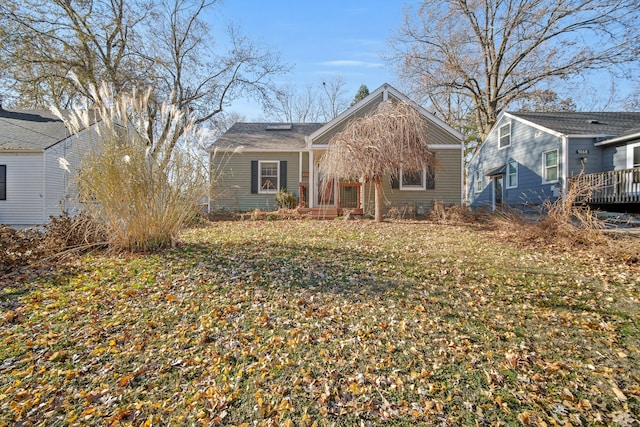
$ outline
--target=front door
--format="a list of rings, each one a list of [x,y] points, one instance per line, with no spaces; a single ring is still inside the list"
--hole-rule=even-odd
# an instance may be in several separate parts
[[[335,203],[334,197],[335,193],[334,189],[335,183],[333,179],[328,179],[322,172],[318,171],[318,181],[317,179],[318,187],[318,205],[334,205]]]
[[[503,201],[503,176],[501,175],[493,178],[494,187],[494,210],[501,209]]]

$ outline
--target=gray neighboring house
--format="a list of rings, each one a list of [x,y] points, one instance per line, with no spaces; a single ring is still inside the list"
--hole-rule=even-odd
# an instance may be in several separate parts
[[[211,180],[213,184],[211,210],[249,211],[258,208],[262,210],[276,210],[275,195],[279,189],[285,189],[295,195],[302,208],[340,214],[346,210],[358,213],[373,211],[374,187],[361,181],[351,182],[327,180],[319,170],[318,163],[332,137],[343,129],[354,118],[360,117],[371,111],[385,100],[397,100],[411,102],[407,97],[386,83],[328,123],[236,123],[207,149],[211,154]],[[428,122],[428,139],[440,166],[434,171],[425,170],[412,174],[402,174],[399,180],[385,179],[384,190],[386,209],[395,208],[402,210],[412,208],[419,214],[430,209],[435,201],[440,201],[448,205],[461,204],[463,196],[463,135],[414,103]]]
[[[467,166],[467,200],[472,207],[488,207],[495,209],[504,204],[512,206],[538,205],[546,199],[555,200],[566,191],[570,182],[578,176],[597,189],[588,202],[599,205],[625,205],[624,209],[640,202],[640,112],[503,112],[500,116],[488,136]]]
[[[78,207],[73,198],[75,187],[73,181],[73,174],[61,167],[61,157],[70,163],[68,167],[72,173],[79,163],[80,149],[84,143],[94,136],[92,130],[85,129],[77,135],[71,136],[63,121],[47,110],[5,110],[0,107],[0,224],[7,224],[16,227],[29,227],[42,225],[48,223],[50,217],[74,212]]]

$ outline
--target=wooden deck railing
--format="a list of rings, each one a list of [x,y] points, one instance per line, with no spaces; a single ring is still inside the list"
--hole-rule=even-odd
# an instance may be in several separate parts
[[[609,204],[640,203],[640,168],[622,170],[582,175],[571,178],[570,185],[579,185],[584,189],[590,189],[590,197],[586,198],[583,202],[594,204]]]

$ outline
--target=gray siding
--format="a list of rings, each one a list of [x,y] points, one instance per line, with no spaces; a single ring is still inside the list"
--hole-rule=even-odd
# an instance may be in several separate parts
[[[16,153],[0,152],[0,164],[7,165],[7,189],[6,200],[0,200],[0,224],[9,224],[15,226],[30,226],[42,224],[44,219],[43,157],[43,153]]]
[[[571,177],[580,174],[583,169],[585,174],[595,173],[603,171],[602,164],[602,152],[599,148],[594,146],[594,143],[598,141],[593,138],[570,138],[568,144],[568,176]],[[586,154],[584,153],[584,149],[589,152]],[[585,159],[584,163],[580,160],[584,158]]]
[[[606,145],[602,147],[602,171],[617,170],[623,170],[629,168],[629,164],[632,160],[629,159],[629,147],[639,145],[640,141],[636,140],[614,145]]]
[[[287,178],[286,189],[298,198],[299,184],[299,152],[260,152],[220,153],[211,156],[211,175],[212,179],[211,210],[247,211],[255,209],[276,210],[275,194],[251,194],[251,160],[268,160],[287,161]],[[303,152],[303,158],[307,154]],[[281,183],[281,187],[285,186]]]
[[[493,205],[493,190],[491,178],[484,175],[490,171],[514,160],[518,165],[518,185],[514,188],[506,189],[506,179],[504,185],[503,201],[510,205],[533,204],[539,204],[546,199],[555,199],[557,192],[553,192],[557,184],[543,183],[542,174],[543,153],[549,151],[557,149],[559,157],[559,177],[562,172],[562,138],[540,130],[518,120],[503,116],[499,122],[495,125],[480,149],[468,164],[467,171],[468,180],[467,187],[467,193],[470,204],[474,207],[489,206]],[[498,128],[511,121],[511,144],[504,148],[500,149],[498,143]],[[475,193],[475,170],[481,170],[483,182],[483,191]]]

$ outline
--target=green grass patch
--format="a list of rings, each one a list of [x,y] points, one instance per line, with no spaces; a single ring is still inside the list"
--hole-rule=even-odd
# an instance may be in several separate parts
[[[638,265],[608,265],[595,254],[519,247],[469,227],[402,222],[377,224],[369,221],[249,221],[223,222],[185,232],[179,248],[149,255],[87,256],[14,285],[2,292],[3,315],[0,326],[0,425],[127,425],[362,425],[472,424],[478,425],[554,423],[597,425],[630,422],[640,413],[640,369]]]

